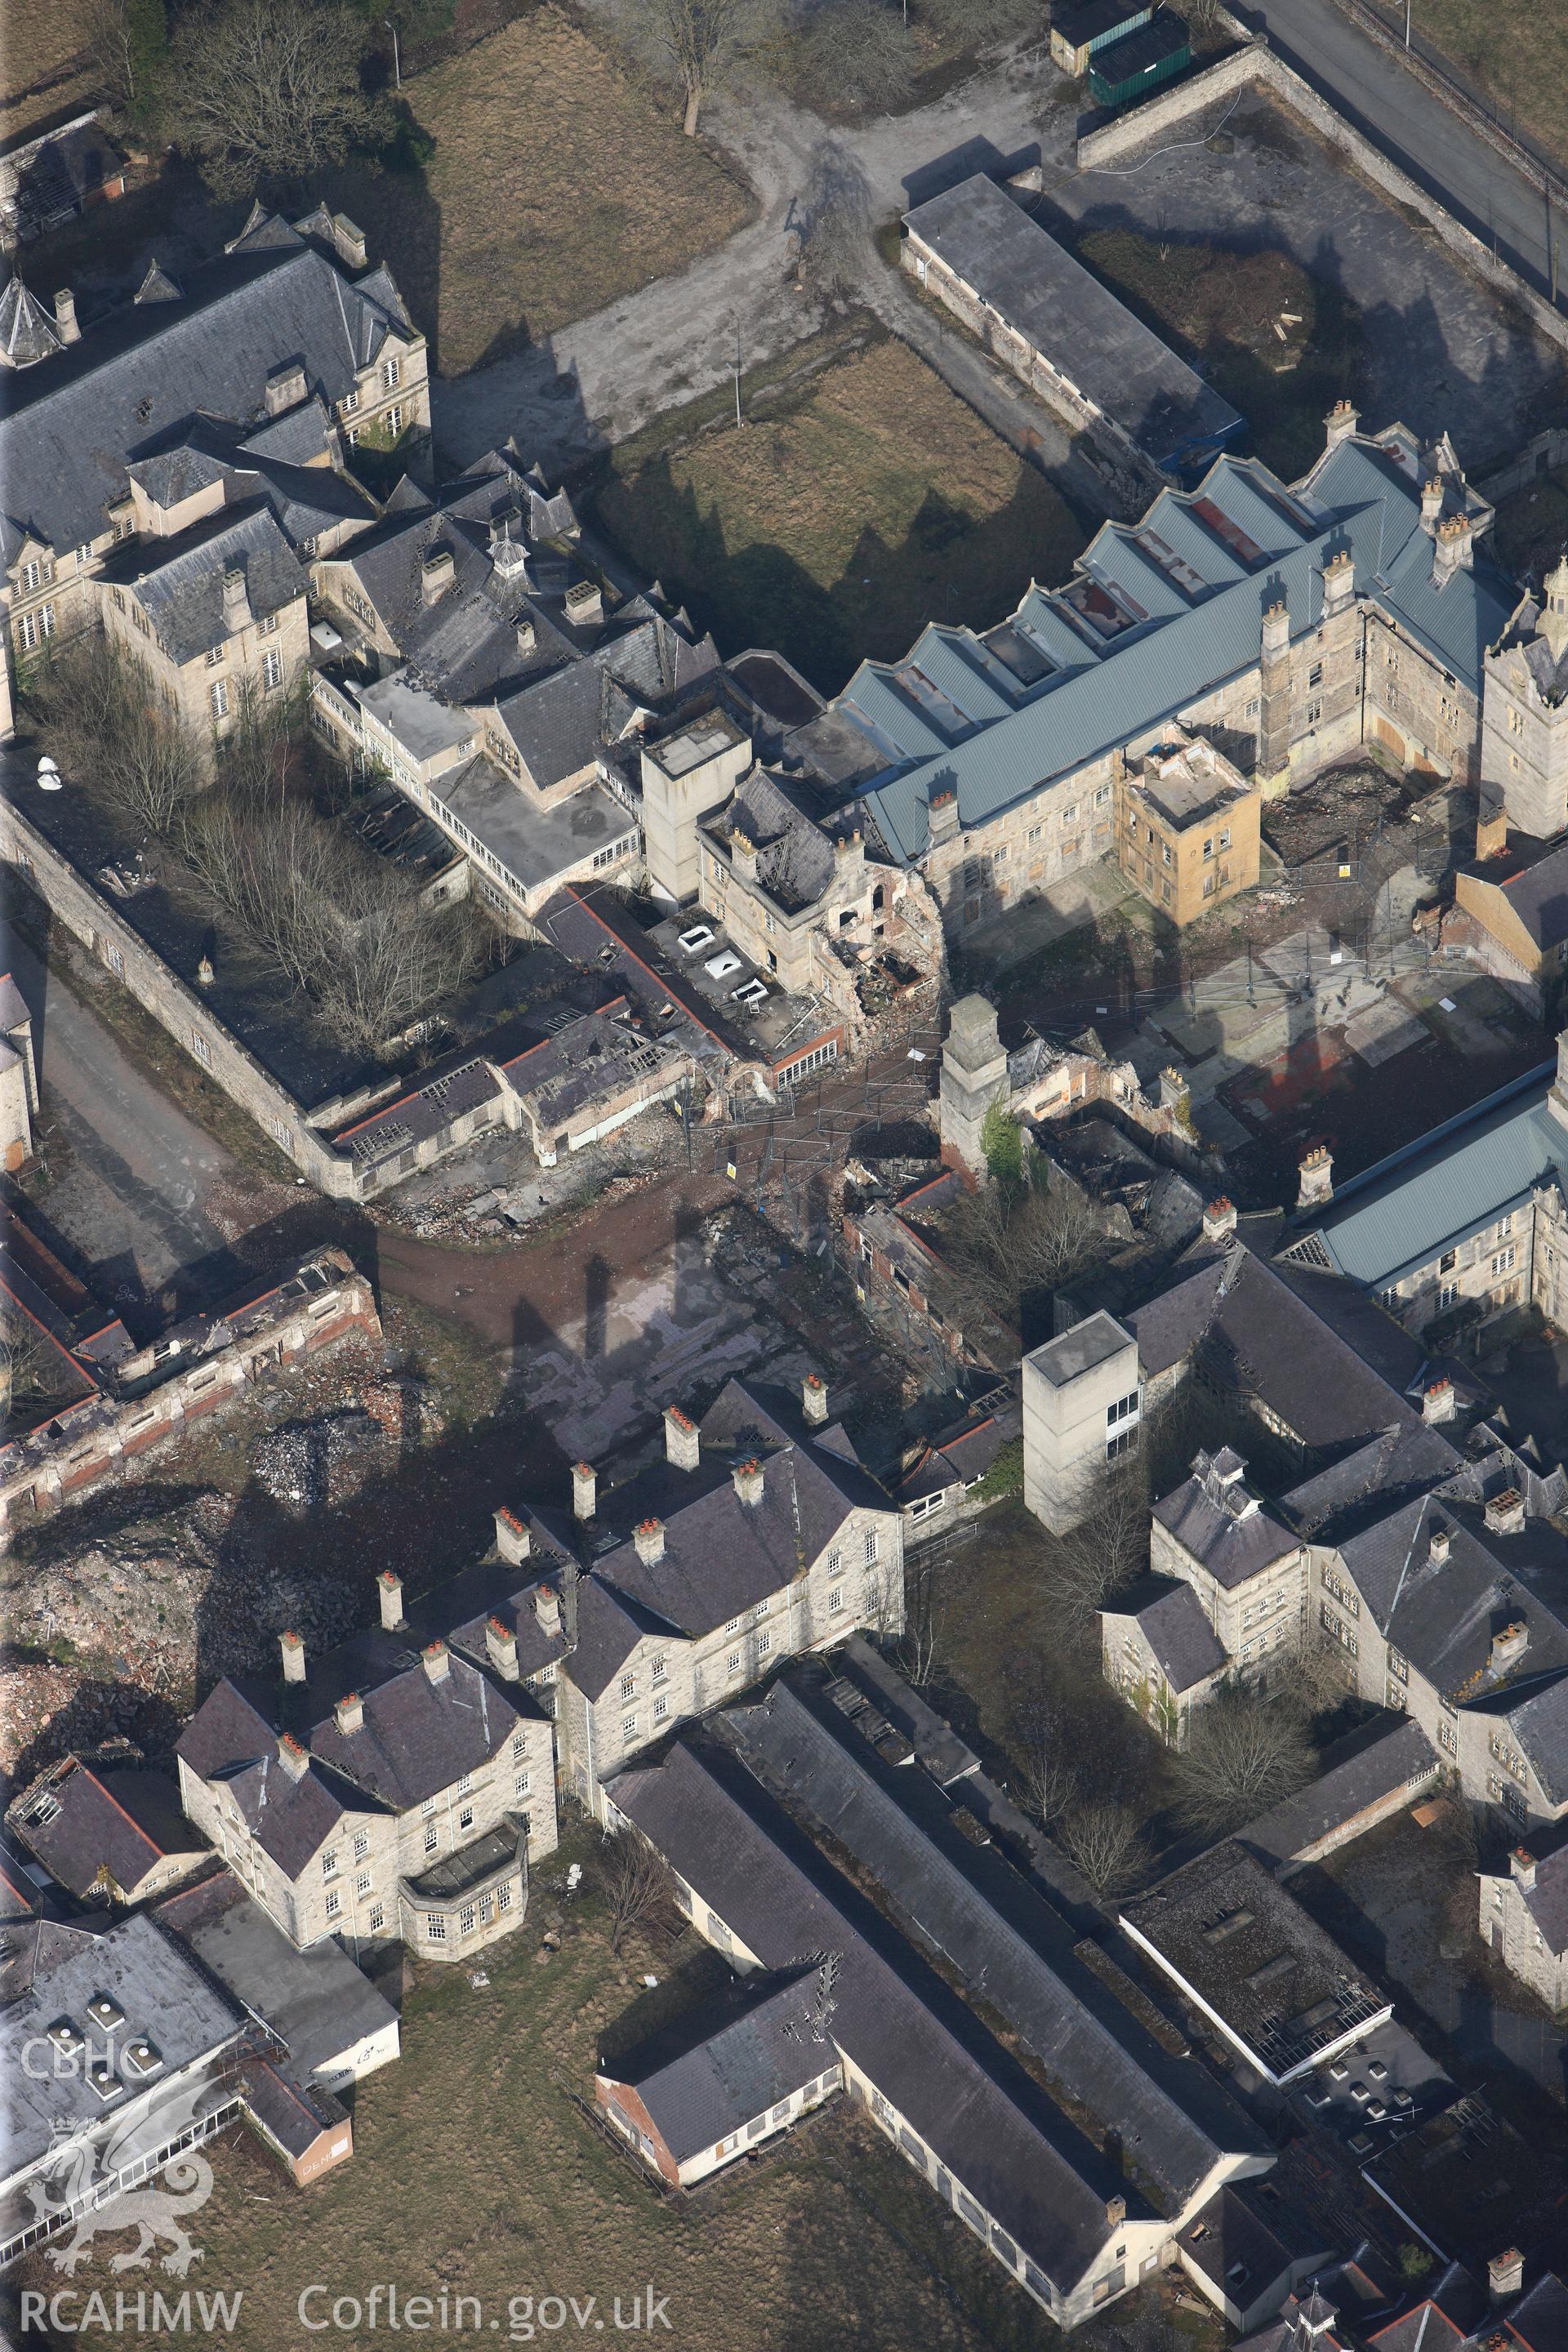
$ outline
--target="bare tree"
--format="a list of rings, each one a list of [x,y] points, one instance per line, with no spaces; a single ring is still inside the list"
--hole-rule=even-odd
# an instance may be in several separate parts
[[[155,122],[163,96],[167,60],[167,23],[163,0],[88,0],[80,26],[100,88],[113,113],[126,122],[148,129]]]
[[[372,128],[373,112],[361,87],[359,65],[366,37],[365,19],[342,0],[220,0],[218,7],[185,11],[172,46],[172,99],[182,139],[201,157],[207,180],[221,194],[250,193],[258,183],[293,181],[341,158]]]
[[[1123,1590],[1148,1568],[1151,1503],[1140,1457],[1135,1455],[1108,1465],[1079,1499],[1082,1516],[1077,1527],[1055,1541],[1043,1577],[1068,1627],[1080,1629],[1088,1624],[1117,1592]]]
[[[895,1653],[901,1671],[917,1688],[926,1686],[934,1679],[942,1658],[947,1614],[946,1598],[939,1590],[932,1563],[917,1560],[906,1561],[905,1608],[904,1628]]]
[[[0,1430],[10,1433],[32,1424],[69,1398],[80,1394],[87,1384],[73,1375],[67,1359],[37,1323],[4,1294],[0,1292]]]
[[[1134,1812],[1120,1799],[1095,1796],[1076,1801],[1064,1814],[1059,1830],[1060,1840],[1077,1868],[1098,1895],[1107,1898],[1125,1892],[1147,1873],[1151,1854]]]
[[[633,1931],[658,1930],[669,1927],[677,1909],[672,1876],[662,1857],[635,1832],[624,1829],[606,1838],[595,1861],[595,1876],[608,1910],[611,1950],[617,1955]]]
[[[174,836],[204,785],[200,751],[189,729],[157,705],[143,667],[106,639],[96,635],[68,646],[40,675],[29,694],[30,709],[65,775],[90,773],[96,784],[140,829],[162,840]]]
[[[675,77],[683,95],[683,129],[688,137],[696,135],[701,108],[717,86],[735,68],[759,23],[757,0],[639,0],[635,15],[627,17],[628,29],[639,25]]]
[[[1068,1284],[1104,1250],[1108,1235],[1101,1216],[1079,1186],[1058,1172],[1048,1182],[1035,1181],[1016,1189],[994,1182],[960,1202],[948,1221],[945,1238],[948,1256],[992,1311],[1016,1329],[1025,1295],[1042,1288],[1055,1291]]]
[[[917,63],[913,46],[898,13],[883,0],[822,0],[816,6],[800,5],[784,22],[775,47],[784,72],[809,100],[842,111],[890,110],[905,101],[913,87]]]
[[[1074,1806],[1080,1790],[1080,1769],[1071,1726],[1042,1675],[1037,1672],[1014,1701],[1008,1746],[1023,1803],[1048,1832]]]
[[[1172,1757],[1172,1772],[1179,1790],[1178,1811],[1190,1826],[1208,1835],[1220,1836],[1296,1792],[1311,1778],[1315,1755],[1297,1707],[1285,1698],[1268,1696],[1245,1687],[1226,1690],[1195,1717],[1190,1747]]]

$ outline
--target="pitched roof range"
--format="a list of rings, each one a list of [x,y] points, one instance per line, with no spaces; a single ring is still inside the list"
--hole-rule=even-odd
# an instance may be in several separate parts
[[[1370,1289],[1385,1286],[1496,1223],[1500,1215],[1526,1202],[1538,1185],[1552,1184],[1568,1192],[1568,1128],[1551,1107],[1555,1065],[1543,1064],[1462,1114],[1445,1122],[1338,1188],[1331,1203],[1296,1219],[1296,1233],[1321,1244],[1334,1269]],[[1302,1239],[1289,1244],[1301,1252]]]
[[[1324,1454],[1362,1448],[1389,1431],[1422,1429],[1421,1416],[1395,1381],[1406,1379],[1414,1389],[1428,1358],[1384,1312],[1356,1296],[1349,1284],[1321,1279],[1307,1289],[1298,1267],[1287,1268],[1262,1254],[1277,1234],[1273,1221],[1266,1221],[1259,1239],[1244,1230],[1217,1246],[1204,1240],[1193,1244],[1172,1287],[1127,1317],[1145,1374],[1158,1373],[1197,1350],[1208,1376],[1266,1402],[1307,1449]],[[1451,1468],[1458,1468],[1459,1453],[1435,1431],[1430,1432]]]
[[[1178,2213],[1227,2154],[1254,2152],[1261,2146],[1254,2128],[1194,2062],[1173,2059],[1076,1956],[1077,1936],[1009,1864],[970,1844],[955,1825],[952,1806],[964,1793],[944,1794],[927,1778],[889,1765],[835,1704],[816,1668],[795,1672],[755,1705],[739,1705],[718,1720],[717,1736],[734,1746],[752,1773],[815,1837],[825,1833],[852,1862],[903,1931],[960,1977],[971,1994],[1002,2015],[1062,2106],[1101,2146],[1120,2145],[1142,2194],[1163,2214]]]
[[[699,1467],[689,1472],[660,1462],[618,1486],[601,1487],[591,1528],[591,1570],[578,1591],[579,1643],[572,1670],[574,1683],[590,1698],[597,1698],[643,1633],[665,1631],[700,1639],[791,1583],[821,1554],[854,1508],[892,1513],[892,1500],[862,1466],[839,1426],[810,1427],[786,1400],[752,1383],[731,1379],[699,1423]],[[660,1556],[647,1561],[639,1554],[636,1532],[652,1518],[663,1530]],[[754,1465],[757,1475],[743,1497],[737,1471]]]
[[[130,589],[143,606],[158,636],[176,663],[188,663],[222,643],[228,632],[225,617],[226,578],[236,572],[243,579],[250,617],[262,621],[306,596],[310,580],[268,507],[258,503],[247,509],[224,508],[170,540],[132,541],[104,566],[104,579]]]
[[[678,2165],[717,2145],[838,2063],[826,2022],[831,2011],[832,1962],[758,1972],[617,2059],[599,2059],[599,2076],[634,2088]]]
[[[295,1683],[226,1677],[215,1687],[180,1737],[175,1752],[203,1780],[223,1779],[257,1841],[290,1877],[312,1857],[349,1811],[409,1810],[489,1761],[537,1707],[521,1688],[503,1694],[490,1676],[441,1643],[420,1657],[411,1651],[408,1636],[373,1630],[360,1633],[311,1664],[305,1681]],[[344,1729],[335,1703],[352,1696],[360,1699],[359,1720]],[[286,1761],[281,1742],[293,1741]]]
[[[1388,1725],[1379,1723],[1370,1739],[1358,1732],[1341,1746],[1350,1751],[1324,1760],[1325,1769],[1302,1790],[1248,1822],[1237,1833],[1238,1840],[1281,1877],[1289,1875],[1292,1864],[1310,1856],[1321,1842],[1373,1808],[1391,1801],[1403,1802],[1438,1774],[1440,1761],[1426,1733],[1413,1717],[1404,1717]]]
[[[177,298],[126,307],[93,326],[44,365],[17,375],[8,389],[8,413],[0,422],[0,482],[12,545],[28,530],[59,551],[101,536],[109,506],[122,494],[127,462],[157,446],[174,425],[197,415],[262,423],[265,382],[283,355],[299,354],[309,387],[334,409],[392,334],[405,341],[416,334],[390,275],[380,267],[353,280],[342,266],[282,221],[267,221],[222,256],[192,270]]]
[[[765,1968],[787,1968],[805,1952],[836,1953],[832,2039],[1019,2249],[1046,2298],[1068,2294],[1103,2254],[1126,2207],[1138,2210],[1137,2190],[987,2032],[938,1974],[803,1837],[734,1755],[681,1738],[660,1765],[623,1772],[615,1782],[616,1803]]]
[[[864,663],[832,708],[858,726],[881,762],[864,796],[865,807],[895,856],[911,863],[927,848],[929,799],[940,790],[956,792],[961,825],[971,828],[1180,711],[1258,663],[1263,607],[1283,598],[1298,635],[1309,626],[1321,566],[1342,549],[1352,554],[1357,585],[1479,695],[1484,649],[1500,635],[1515,601],[1510,586],[1483,563],[1457,569],[1442,586],[1432,580],[1433,542],[1420,520],[1424,456],[1414,436],[1394,426],[1374,442],[1355,437],[1329,451],[1300,484],[1288,488],[1258,461],[1222,456],[1194,492],[1163,491],[1138,524],[1106,524],[1084,553],[1074,583],[1053,594],[1033,586],[1009,621],[983,638],[963,631],[927,629],[902,664]]]

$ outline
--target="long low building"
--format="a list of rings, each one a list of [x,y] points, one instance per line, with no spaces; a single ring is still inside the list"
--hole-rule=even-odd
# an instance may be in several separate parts
[[[903,262],[920,282],[978,331],[996,354],[1071,425],[1087,431],[1113,467],[1150,491],[1214,455],[1243,429],[1244,418],[994,181],[980,173],[915,207],[904,219]]]
[[[1173,2058],[1073,1955],[1075,1937],[1018,1872],[964,1836],[956,1793],[882,1761],[863,1722],[842,1713],[820,1669],[808,1668],[704,1732],[684,1736],[658,1766],[629,1769],[614,1781],[614,1810],[646,1836],[678,1874],[679,1899],[697,1927],[742,1973],[783,1970],[816,1953],[833,1963],[816,2013],[826,2021],[823,2062],[805,2070],[818,2087],[831,2063],[887,2137],[1011,2274],[1061,2326],[1075,2326],[1166,2260],[1175,2234],[1225,2180],[1267,2169],[1271,2157],[1251,2125],[1192,2061]],[[737,2147],[687,2149],[679,2166],[710,2170]],[[1005,2020],[1005,2044],[969,2001]],[[644,2157],[669,2178],[658,2142]]]

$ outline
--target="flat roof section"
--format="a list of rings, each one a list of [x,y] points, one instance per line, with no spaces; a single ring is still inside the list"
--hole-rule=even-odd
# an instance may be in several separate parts
[[[1034,1350],[1026,1359],[1054,1387],[1061,1386],[1108,1361],[1127,1348],[1135,1346],[1131,1336],[1108,1312],[1101,1310]]]
[[[907,214],[905,226],[1085,397],[1131,437],[1160,466],[1215,446],[1238,431],[1244,419],[995,182],[979,173]]]

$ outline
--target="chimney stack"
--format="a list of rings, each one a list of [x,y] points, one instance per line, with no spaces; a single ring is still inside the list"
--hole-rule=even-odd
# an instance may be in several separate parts
[[[1473,526],[1468,517],[1454,514],[1439,521],[1436,527],[1433,572],[1434,582],[1441,587],[1458,571],[1471,568],[1473,551]]]
[[[678,1406],[666,1408],[664,1415],[667,1459],[672,1465],[687,1471],[696,1471],[700,1465],[700,1437],[696,1426]]]
[[[279,1739],[279,1758],[282,1769],[292,1781],[299,1781],[309,1769],[310,1759],[308,1753],[297,1739],[286,1733]]]
[[[358,1693],[350,1693],[339,1698],[334,1706],[334,1717],[337,1731],[345,1736],[353,1735],[363,1727],[363,1702]]]
[[[500,1558],[509,1564],[515,1565],[528,1559],[531,1550],[530,1532],[507,1507],[500,1507],[494,1515],[496,1546]]]
[[[825,1381],[816,1373],[807,1373],[802,1382],[802,1399],[804,1416],[808,1424],[815,1427],[826,1425],[828,1413],[828,1392]]]
[[[1451,1546],[1451,1531],[1445,1526],[1434,1524],[1429,1530],[1429,1560],[1434,1567],[1441,1567],[1447,1562]]]
[[[1452,1380],[1445,1376],[1428,1384],[1422,1398],[1422,1413],[1424,1422],[1429,1426],[1448,1422],[1455,1418],[1456,1394]]]
[[[61,289],[55,295],[55,317],[56,330],[63,344],[70,344],[79,340],[80,331],[77,319],[75,295],[70,289]]]
[[[1299,1181],[1298,1210],[1328,1204],[1332,1199],[1331,1154],[1326,1146],[1320,1145],[1308,1151],[1299,1164]]]
[[[422,1653],[421,1662],[427,1677],[433,1685],[445,1682],[450,1675],[450,1655],[446,1642],[438,1638],[426,1645]]]
[[[284,1680],[290,1684],[300,1684],[306,1680],[306,1654],[303,1641],[297,1632],[287,1630],[280,1634],[279,1643]]]
[[[1475,852],[1477,861],[1483,861],[1503,853],[1507,846],[1508,822],[1506,807],[1500,799],[1488,800],[1484,790],[1478,815]]]
[[[1440,478],[1434,477],[1424,482],[1421,490],[1421,525],[1430,534],[1434,533],[1442,510],[1444,497],[1444,488]]]
[[[346,215],[338,212],[331,218],[332,241],[345,266],[353,270],[363,270],[367,265],[367,244],[364,235]]]
[[[390,1570],[378,1574],[377,1584],[382,1630],[394,1633],[402,1630],[405,1623],[403,1609],[403,1587],[401,1579]]]
[[[731,826],[729,842],[731,870],[739,880],[749,886],[754,886],[757,878],[757,846],[739,826]]]
[[[516,1681],[519,1675],[517,1636],[500,1618],[491,1615],[486,1624],[486,1639],[487,1650],[491,1665],[505,1680]]]
[[[1484,1507],[1484,1523],[1489,1533],[1510,1534],[1523,1531],[1526,1519],[1525,1496],[1516,1488],[1510,1486],[1486,1499]]]
[[[955,838],[959,830],[959,807],[955,791],[949,788],[931,795],[928,807],[928,845],[933,847]]]
[[[1202,1230],[1205,1240],[1217,1241],[1236,1234],[1237,1223],[1237,1211],[1228,1196],[1221,1196],[1206,1206],[1203,1213]]]
[[[665,1527],[657,1517],[650,1517],[639,1524],[634,1531],[634,1542],[639,1560],[646,1566],[655,1566],[663,1559],[665,1549]]]
[[[1509,1675],[1522,1662],[1529,1650],[1529,1629],[1524,1620],[1515,1620],[1492,1636],[1489,1662],[1489,1672],[1500,1676]]]
[[[451,547],[441,545],[432,548],[425,557],[421,569],[422,602],[428,605],[437,601],[453,585],[455,578],[455,559]]]
[[[1325,419],[1327,449],[1332,450],[1355,436],[1359,424],[1359,415],[1348,399],[1341,399]]]
[[[242,568],[236,566],[225,571],[222,583],[223,621],[226,636],[235,635],[247,625],[252,618],[245,573]]]
[[[1488,2282],[1490,2297],[1496,2303],[1518,2294],[1521,2291],[1523,2283],[1523,2256],[1518,2248],[1510,2247],[1490,2259],[1488,2265]]]
[[[1323,572],[1324,617],[1331,617],[1342,611],[1350,604],[1354,593],[1354,563],[1350,550],[1342,548],[1328,561]]]
[[[1120,2228],[1125,2223],[1127,2213],[1126,2200],[1118,2194],[1108,2199],[1106,2204],[1106,2218],[1108,2226],[1112,2229]]]
[[[764,1493],[764,1478],[762,1463],[754,1458],[735,1465],[732,1475],[735,1490],[742,1505],[751,1507],[760,1503]]]
[[[552,1586],[542,1583],[533,1589],[531,1601],[536,1619],[542,1632],[550,1639],[559,1638],[563,1628],[563,1616],[560,1595]]]
[[[1515,1884],[1525,1893],[1533,1891],[1536,1884],[1537,1865],[1535,1858],[1526,1847],[1520,1845],[1513,1850],[1510,1857],[1510,1874]]]
[[[572,1467],[574,1515],[580,1520],[586,1521],[594,1517],[596,1507],[596,1475],[592,1466],[584,1462],[579,1462]]]

